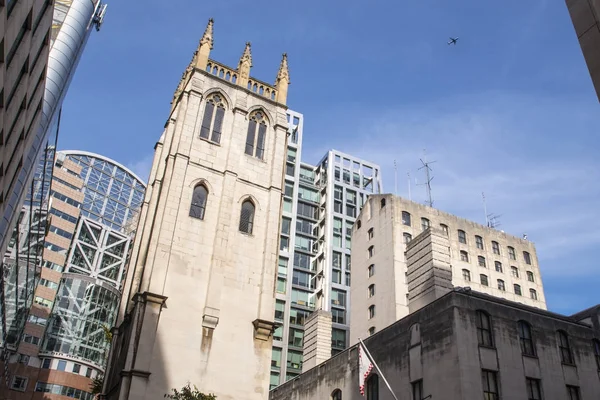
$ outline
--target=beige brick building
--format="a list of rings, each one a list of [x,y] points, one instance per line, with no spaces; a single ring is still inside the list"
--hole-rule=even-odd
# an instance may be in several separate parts
[[[282,60],[274,86],[250,77],[252,58],[248,42],[236,69],[209,59],[209,53],[213,43],[213,24],[211,19],[197,50],[176,91],[164,132],[156,146],[155,155],[135,241],[122,306],[121,323],[115,331],[105,386],[105,397],[112,399],[155,399],[190,382],[206,393],[215,393],[220,400],[237,399],[265,399],[268,393],[275,299],[274,294],[288,125],[286,117],[286,99],[289,80],[286,55]]]
[[[449,245],[449,260],[452,286],[470,287],[474,290],[542,309],[547,309],[535,247],[532,242],[505,233],[402,198],[388,194],[371,196],[359,216],[353,228],[352,245],[352,255],[354,276],[350,297],[350,345],[355,344],[359,338],[364,338],[402,318],[409,314],[408,299],[408,278],[405,252],[407,243],[427,228],[432,227],[447,236]]]

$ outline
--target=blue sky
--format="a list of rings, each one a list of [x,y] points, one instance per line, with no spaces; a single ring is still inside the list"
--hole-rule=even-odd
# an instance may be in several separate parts
[[[316,162],[329,148],[335,148],[381,164],[386,192],[394,192],[394,159],[398,165],[398,195],[408,196],[407,171],[412,175],[412,200],[425,201],[425,188],[414,183],[425,179],[417,169],[425,148],[429,159],[435,161],[433,187],[435,207],[484,223],[481,193],[486,192],[488,212],[502,215],[500,229],[518,236],[524,233],[536,243],[549,309],[567,314],[600,302],[598,291],[600,277],[596,255],[600,246],[600,164],[597,151],[600,147],[600,108],[564,2],[547,0],[506,0],[493,2],[476,0],[364,1],[305,1],[286,4],[280,1],[171,1],[145,0],[143,8],[136,2],[110,1],[102,31],[93,33],[64,103],[59,148],[93,151],[114,158],[146,179],[155,144],[163,128],[173,93],[210,16],[215,19],[215,44],[210,57],[235,67],[247,40],[252,42],[253,76],[266,81],[274,81],[282,52],[288,52],[291,78],[288,105],[305,116],[303,161]],[[456,47],[445,45],[450,35],[461,37]]]

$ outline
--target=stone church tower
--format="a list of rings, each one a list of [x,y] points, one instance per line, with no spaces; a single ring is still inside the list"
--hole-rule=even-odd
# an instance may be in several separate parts
[[[219,400],[267,399],[268,393],[274,311],[274,291],[287,135],[286,100],[289,81],[287,58],[284,53],[274,86],[250,77],[252,62],[251,48],[248,42],[235,69],[208,58],[213,45],[213,21],[210,20],[191,62],[184,74],[173,98],[171,111],[162,135],[155,148],[155,155],[132,254],[117,328],[113,329],[113,346],[110,353],[103,399],[160,399],[173,388],[180,388],[189,382],[203,392],[216,394]]]

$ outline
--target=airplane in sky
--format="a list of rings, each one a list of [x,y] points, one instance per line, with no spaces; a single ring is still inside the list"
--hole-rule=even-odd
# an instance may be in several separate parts
[[[450,37],[450,39],[447,44],[450,45],[452,45],[450,44],[456,45],[457,42],[459,38],[457,36],[456,38]]]

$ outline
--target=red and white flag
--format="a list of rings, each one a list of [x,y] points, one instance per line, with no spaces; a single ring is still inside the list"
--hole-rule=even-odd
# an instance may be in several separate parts
[[[371,372],[374,366],[373,364],[367,355],[363,347],[362,342],[359,346],[359,389],[362,396],[364,396],[365,381]]]

